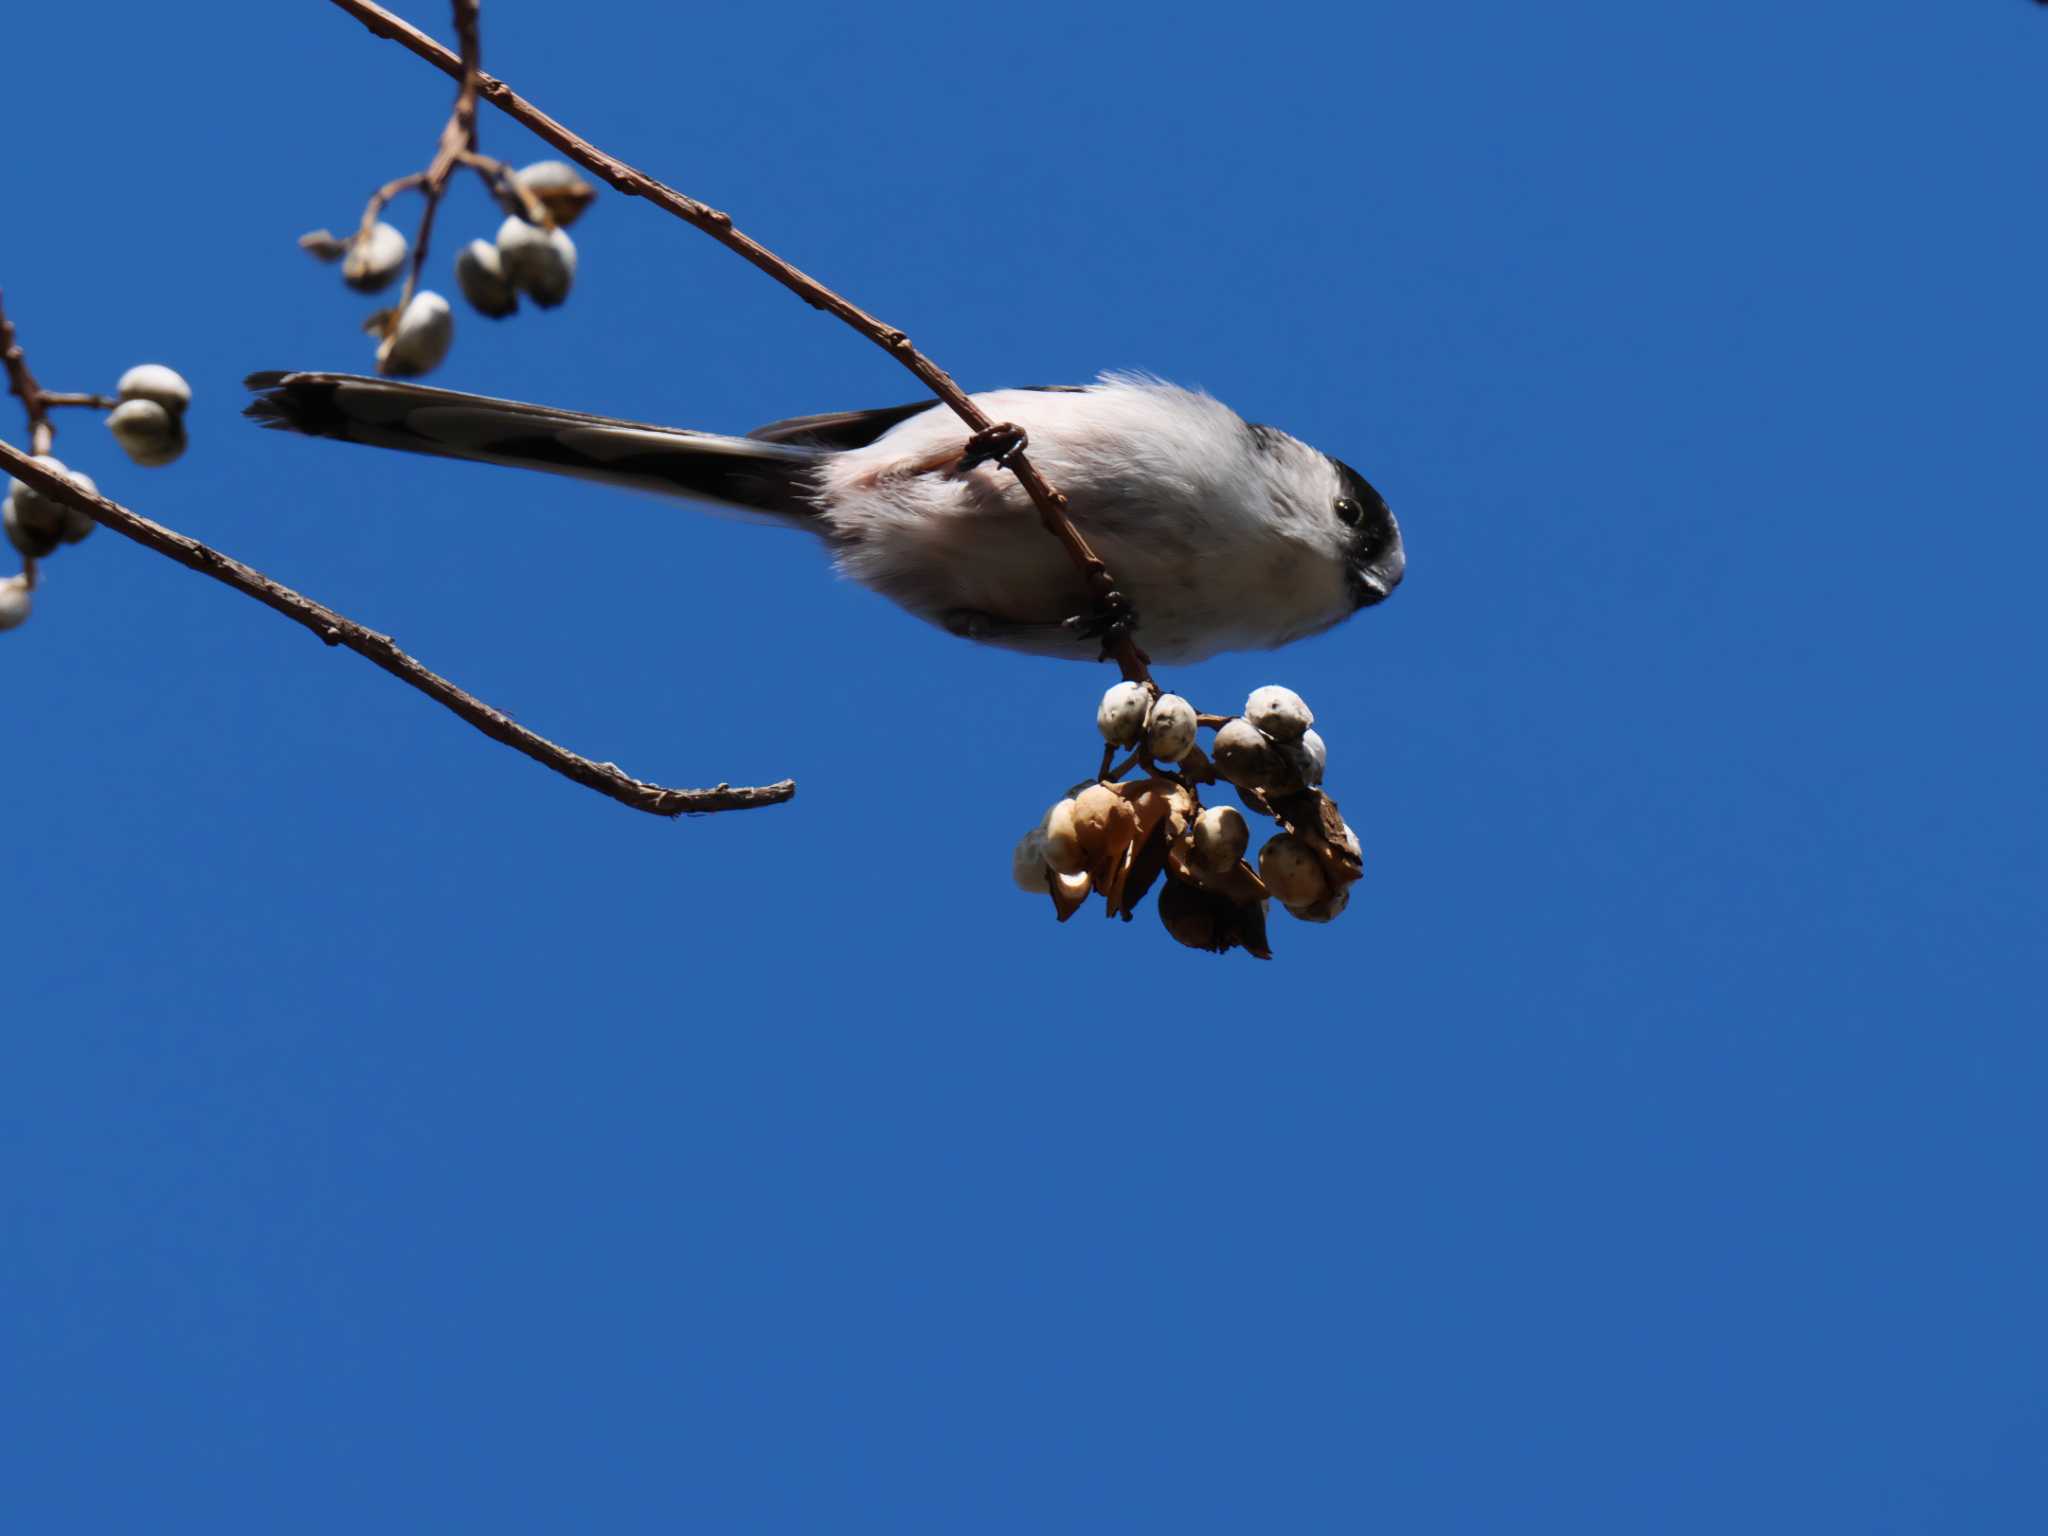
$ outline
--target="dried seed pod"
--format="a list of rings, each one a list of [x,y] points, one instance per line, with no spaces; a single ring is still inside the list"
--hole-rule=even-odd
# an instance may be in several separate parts
[[[1320,786],[1324,778],[1327,756],[1326,746],[1318,733],[1311,729],[1304,732],[1300,741],[1280,745],[1283,754],[1303,784],[1312,787]]]
[[[342,279],[352,288],[365,293],[379,292],[390,285],[404,267],[409,246],[404,234],[392,225],[380,221],[352,241],[342,267]]]
[[[1094,870],[1096,889],[1104,897],[1106,913],[1112,917],[1126,915],[1164,865],[1166,840],[1163,830],[1155,847],[1147,850],[1146,841],[1170,817],[1174,804],[1168,792],[1179,789],[1169,780],[1152,778],[1118,783],[1114,790],[1132,814],[1126,834],[1117,834],[1124,851],[1107,855]],[[1134,894],[1130,888],[1134,875],[1139,882]],[[1139,869],[1140,855],[1145,855],[1144,868]]]
[[[1330,893],[1331,883],[1322,862],[1303,840],[1288,833],[1281,833],[1270,839],[1261,849],[1258,864],[1260,876],[1273,896],[1291,909],[1308,906],[1321,900]]]
[[[1102,889],[1112,914],[1128,918],[1170,862],[1170,850],[1183,839],[1195,808],[1194,795],[1183,785],[1160,775],[1140,781],[1131,781],[1118,785],[1119,793],[1131,804],[1135,818],[1131,856],[1116,880]]]
[[[1314,716],[1300,696],[1291,690],[1280,685],[1268,685],[1255,690],[1248,699],[1244,715],[1254,726],[1276,741],[1285,742],[1299,741],[1314,720]]]
[[[26,622],[32,610],[32,595],[26,574],[20,574],[0,579],[0,631],[10,630]]]
[[[1098,707],[1097,718],[1098,729],[1105,740],[1115,746],[1126,747],[1135,745],[1144,731],[1147,715],[1152,703],[1150,691],[1142,684],[1128,681],[1116,684],[1106,691]]]
[[[518,305],[518,291],[505,274],[498,246],[477,238],[471,241],[456,257],[454,268],[459,291],[474,309],[489,318],[503,318],[515,312]]]
[[[1044,835],[1041,829],[1033,829],[1020,840],[1013,851],[1013,879],[1019,889],[1031,894],[1043,895],[1050,889],[1051,875],[1044,858]]]
[[[1229,946],[1223,941],[1231,905],[1226,899],[1177,880],[1169,879],[1161,889],[1157,905],[1162,924],[1175,940],[1185,946],[1213,953],[1222,953]]]
[[[595,188],[568,163],[558,160],[547,160],[525,166],[515,173],[517,183],[540,202],[557,227],[565,228],[574,222],[596,197]]]
[[[1217,774],[1241,788],[1260,790],[1280,787],[1292,781],[1291,770],[1273,743],[1246,719],[1232,719],[1217,730],[1211,753]]]
[[[1141,840],[1160,822],[1167,822],[1172,834],[1177,836],[1186,826],[1195,804],[1193,795],[1183,786],[1171,779],[1155,775],[1144,779],[1126,781],[1116,786],[1117,792],[1132,805],[1137,819],[1137,834]]]
[[[1349,901],[1349,886],[1335,886],[1319,901],[1298,906],[1288,906],[1289,913],[1303,922],[1328,923],[1344,911]]]
[[[1195,745],[1197,729],[1197,713],[1189,701],[1179,695],[1163,694],[1152,703],[1145,724],[1146,748],[1151,757],[1162,762],[1180,762]]]
[[[1069,797],[1056,803],[1049,812],[1043,826],[1042,849],[1044,860],[1055,872],[1064,875],[1079,874],[1087,868],[1090,859],[1081,844],[1075,820],[1076,801]]]
[[[153,398],[124,399],[104,420],[118,444],[132,461],[144,467],[159,467],[175,461],[186,449],[186,435],[180,418]]]
[[[1092,890],[1091,879],[1086,873],[1072,876],[1056,875],[1051,876],[1051,894],[1059,921],[1064,922],[1085,903]]]
[[[154,402],[174,417],[180,416],[189,406],[191,399],[190,386],[180,374],[165,365],[146,363],[129,368],[119,379],[115,393],[120,401],[143,400]]]
[[[542,308],[552,308],[562,303],[570,291],[576,267],[576,251],[573,243],[562,229],[543,230],[516,216],[505,219],[498,233],[496,242],[504,276]]]
[[[1248,849],[1250,830],[1245,818],[1234,806],[1220,805],[1205,809],[1192,826],[1192,857],[1197,867],[1207,873],[1220,875],[1240,862]]]
[[[452,343],[453,322],[451,309],[445,298],[429,289],[416,293],[402,314],[396,318],[377,350],[377,367],[380,374],[396,377],[413,377],[430,371],[443,361]]]
[[[1362,860],[1362,847],[1356,831],[1345,822],[1341,829],[1341,843],[1346,847],[1353,858]]]

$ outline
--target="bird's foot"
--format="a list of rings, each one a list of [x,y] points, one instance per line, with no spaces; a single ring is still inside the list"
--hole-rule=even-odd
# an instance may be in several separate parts
[[[1134,605],[1120,590],[1111,590],[1101,598],[1091,613],[1069,617],[1062,626],[1081,640],[1100,640],[1102,648],[1100,659],[1109,660],[1120,645],[1134,636],[1139,621]]]
[[[968,440],[958,467],[962,474],[990,461],[1007,468],[1012,458],[1028,446],[1028,436],[1022,428],[1013,423],[999,423],[973,434]]]

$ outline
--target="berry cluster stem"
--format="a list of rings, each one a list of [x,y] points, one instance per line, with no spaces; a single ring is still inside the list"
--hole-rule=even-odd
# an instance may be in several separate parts
[[[27,418],[31,455],[46,455],[51,452],[55,429],[48,416],[50,405],[71,403],[68,398],[56,400],[42,388],[30,368],[14,327],[5,310],[4,296],[0,296],[0,367],[4,367],[11,393],[21,399]],[[25,554],[22,559],[22,573],[28,587],[33,590],[38,580],[38,561]]]

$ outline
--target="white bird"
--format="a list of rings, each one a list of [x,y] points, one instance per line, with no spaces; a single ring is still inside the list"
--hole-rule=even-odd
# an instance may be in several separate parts
[[[252,374],[250,416],[269,427],[400,450],[543,470],[675,496],[810,529],[827,543],[841,572],[948,632],[1010,649],[1091,660],[1100,652],[1088,590],[1013,474],[968,454],[968,429],[936,401],[782,420],[740,438],[625,421],[340,373]],[[1091,385],[990,391],[972,397],[992,420],[1022,428],[1031,460],[1068,499],[1070,518],[1103,560],[1136,613],[1137,639],[1156,660],[1184,664],[1229,649],[1271,649],[1324,630],[1389,595],[1405,573],[1400,531],[1384,499],[1358,472],[1275,428],[1247,423],[1216,399],[1145,376],[1108,373]]]

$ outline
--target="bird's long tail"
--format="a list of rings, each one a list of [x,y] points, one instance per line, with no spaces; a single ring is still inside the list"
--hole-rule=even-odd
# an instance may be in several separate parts
[[[245,382],[257,395],[244,412],[266,427],[418,453],[549,471],[800,521],[813,517],[812,474],[825,455],[818,449],[643,424],[374,378],[331,373],[263,372],[250,375]]]

